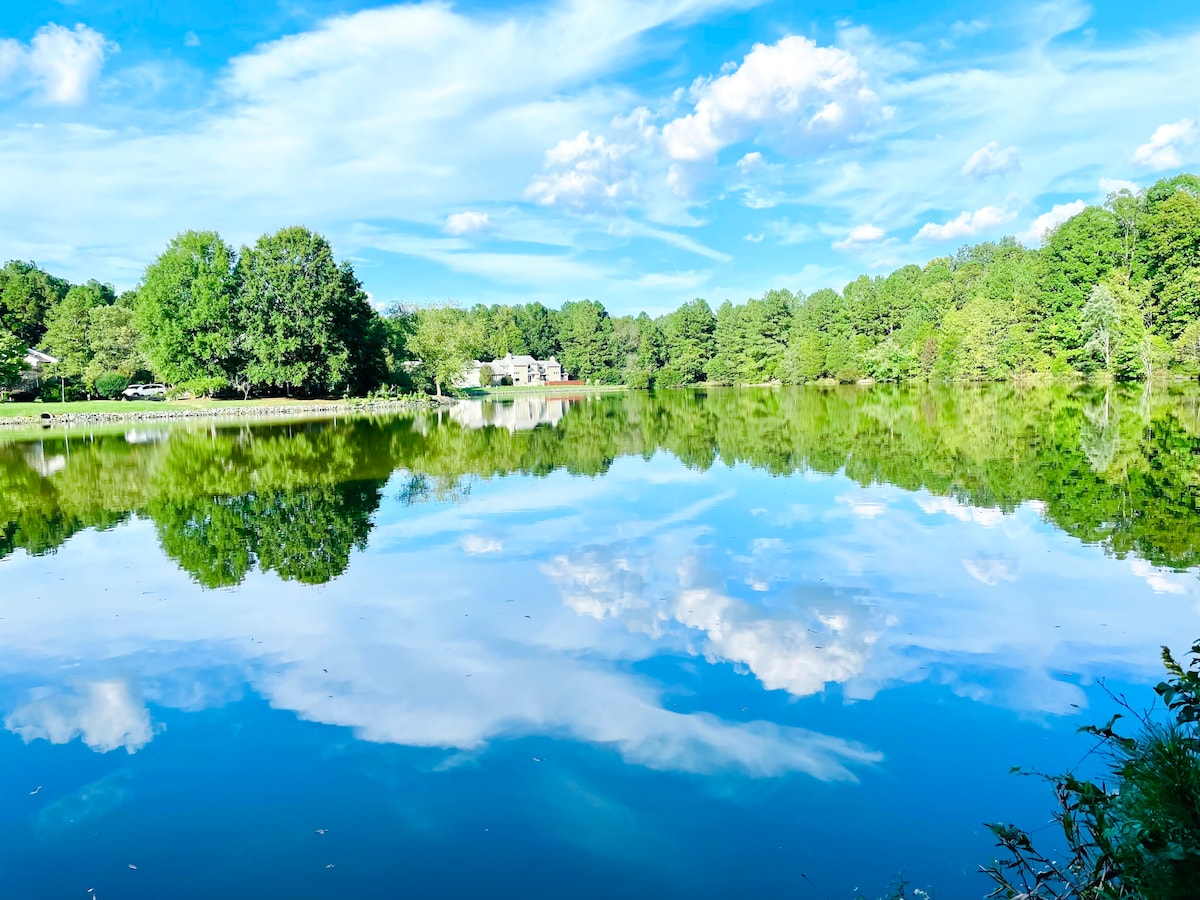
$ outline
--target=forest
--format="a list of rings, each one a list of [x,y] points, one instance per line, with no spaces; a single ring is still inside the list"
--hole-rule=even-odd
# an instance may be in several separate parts
[[[27,346],[55,355],[44,399],[114,396],[131,380],[160,379],[187,393],[213,395],[361,395],[380,388],[442,390],[457,380],[469,359],[494,360],[509,353],[558,358],[571,378],[635,388],[828,381],[1000,381],[1035,376],[1087,376],[1142,381],[1163,373],[1200,374],[1200,177],[1183,173],[1138,192],[1116,192],[1049,231],[1035,249],[1009,238],[962,247],[956,254],[807,294],[777,288],[739,304],[693,299],[667,315],[610,315],[600,301],[571,299],[555,309],[541,305],[397,305],[379,314],[348,262],[337,262],[327,239],[303,227],[288,227],[237,251],[214,232],[186,232],[173,239],[132,290],[119,294],[97,280],[74,286],[29,262],[13,261],[0,270],[0,392],[17,384]]]

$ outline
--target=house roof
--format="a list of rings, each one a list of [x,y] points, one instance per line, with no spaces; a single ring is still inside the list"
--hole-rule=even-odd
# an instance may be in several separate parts
[[[25,362],[30,365],[55,364],[59,362],[59,359],[51,355],[33,348],[27,348],[24,358]]]

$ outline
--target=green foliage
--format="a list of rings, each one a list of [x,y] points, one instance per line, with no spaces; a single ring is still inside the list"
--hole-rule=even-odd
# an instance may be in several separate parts
[[[50,353],[61,361],[52,368],[53,374],[86,382],[88,367],[95,355],[92,331],[95,310],[110,306],[117,300],[111,287],[92,281],[84,285],[72,287],[63,299],[49,313],[44,341]]]
[[[1123,714],[1114,715],[1105,726],[1086,726],[1082,731],[1098,738],[1107,780],[1090,780],[1071,773],[1048,777],[1060,804],[1056,817],[1068,848],[1065,860],[1054,859],[1037,848],[1029,834],[1011,825],[989,825],[1006,857],[983,869],[998,887],[988,896],[1034,900],[1190,900],[1200,882],[1200,641],[1192,646],[1190,664],[1185,670],[1164,646],[1163,661],[1169,678],[1155,688],[1167,708],[1165,718],[1136,713],[1140,727],[1133,738],[1114,730]],[[1134,710],[1122,698],[1119,702],[1129,713]]]
[[[696,299],[682,305],[674,312],[663,318],[661,326],[665,342],[667,360],[663,375],[663,382],[671,384],[697,383],[704,380],[706,367],[713,354],[715,319],[707,302],[702,299]]]
[[[480,367],[479,378],[479,384],[483,387],[490,387],[494,377],[494,371],[491,366],[486,364]]]
[[[4,398],[9,390],[17,384],[25,367],[24,358],[26,349],[25,342],[11,332],[0,330],[0,399]]]
[[[294,226],[260,237],[253,248],[244,248],[236,268],[240,284],[237,318],[247,363],[246,376],[250,383],[325,395],[347,387],[360,393],[383,381],[386,338],[366,295],[348,263],[336,264],[328,240],[304,227]]]
[[[516,309],[515,316],[516,323],[521,332],[524,351],[538,359],[548,359],[551,355],[561,354],[562,350],[558,335],[557,314],[539,303],[531,303]]]
[[[572,377],[608,383],[618,383],[619,377],[612,321],[601,303],[589,300],[564,303],[558,318],[558,337],[561,348],[561,363]]]
[[[1174,354],[1182,369],[1191,374],[1200,374],[1200,317],[1187,325],[1174,345]]]
[[[236,252],[215,232],[188,231],[175,237],[144,273],[135,301],[136,325],[144,337],[143,348],[154,370],[169,383],[239,384],[248,389],[238,300],[240,285]]]
[[[48,311],[61,301],[71,287],[65,280],[48,275],[33,263],[13,260],[9,262],[0,271],[0,331],[11,332],[28,347],[40,347],[45,330],[45,322]]]
[[[450,305],[425,307],[415,312],[416,324],[409,340],[409,349],[421,362],[421,367],[435,388],[436,395],[441,398],[443,387],[451,384],[460,377],[471,359],[473,347],[473,335],[471,324],[462,310]]]
[[[117,372],[106,372],[95,378],[94,383],[96,392],[101,398],[114,399],[120,396],[125,389],[129,387],[130,381],[128,377]]]

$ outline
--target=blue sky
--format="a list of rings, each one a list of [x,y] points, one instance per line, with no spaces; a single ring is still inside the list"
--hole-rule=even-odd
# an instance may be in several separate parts
[[[808,291],[950,252],[963,243],[1015,234],[1035,245],[1046,228],[1125,182],[1141,185],[1200,163],[1200,9],[1194,2],[1086,3],[845,2],[821,5],[747,0],[577,0],[513,3],[234,2],[230,0],[64,0],[3,4],[0,20],[0,257],[30,258],[73,279],[95,277],[129,288],[172,235],[187,228],[216,228],[234,244],[297,222],[327,233],[339,255],[350,258],[375,302],[560,302],[588,296],[614,311],[665,311],[694,296],[740,301],[774,286]]]

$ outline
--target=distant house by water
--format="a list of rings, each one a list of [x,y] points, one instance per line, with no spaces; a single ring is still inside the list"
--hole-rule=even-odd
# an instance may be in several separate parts
[[[18,390],[24,392],[37,393],[46,375],[45,367],[58,363],[59,359],[51,355],[33,348],[28,348],[24,357],[25,368],[21,375]]]
[[[477,386],[481,384],[480,378],[483,367],[490,367],[492,372],[491,384],[496,385],[504,383],[509,378],[514,386],[549,384],[567,380],[567,376],[559,362],[552,356],[547,360],[540,360],[528,355],[514,355],[510,353],[503,358],[487,362],[475,360],[471,362],[458,382],[458,386]]]

